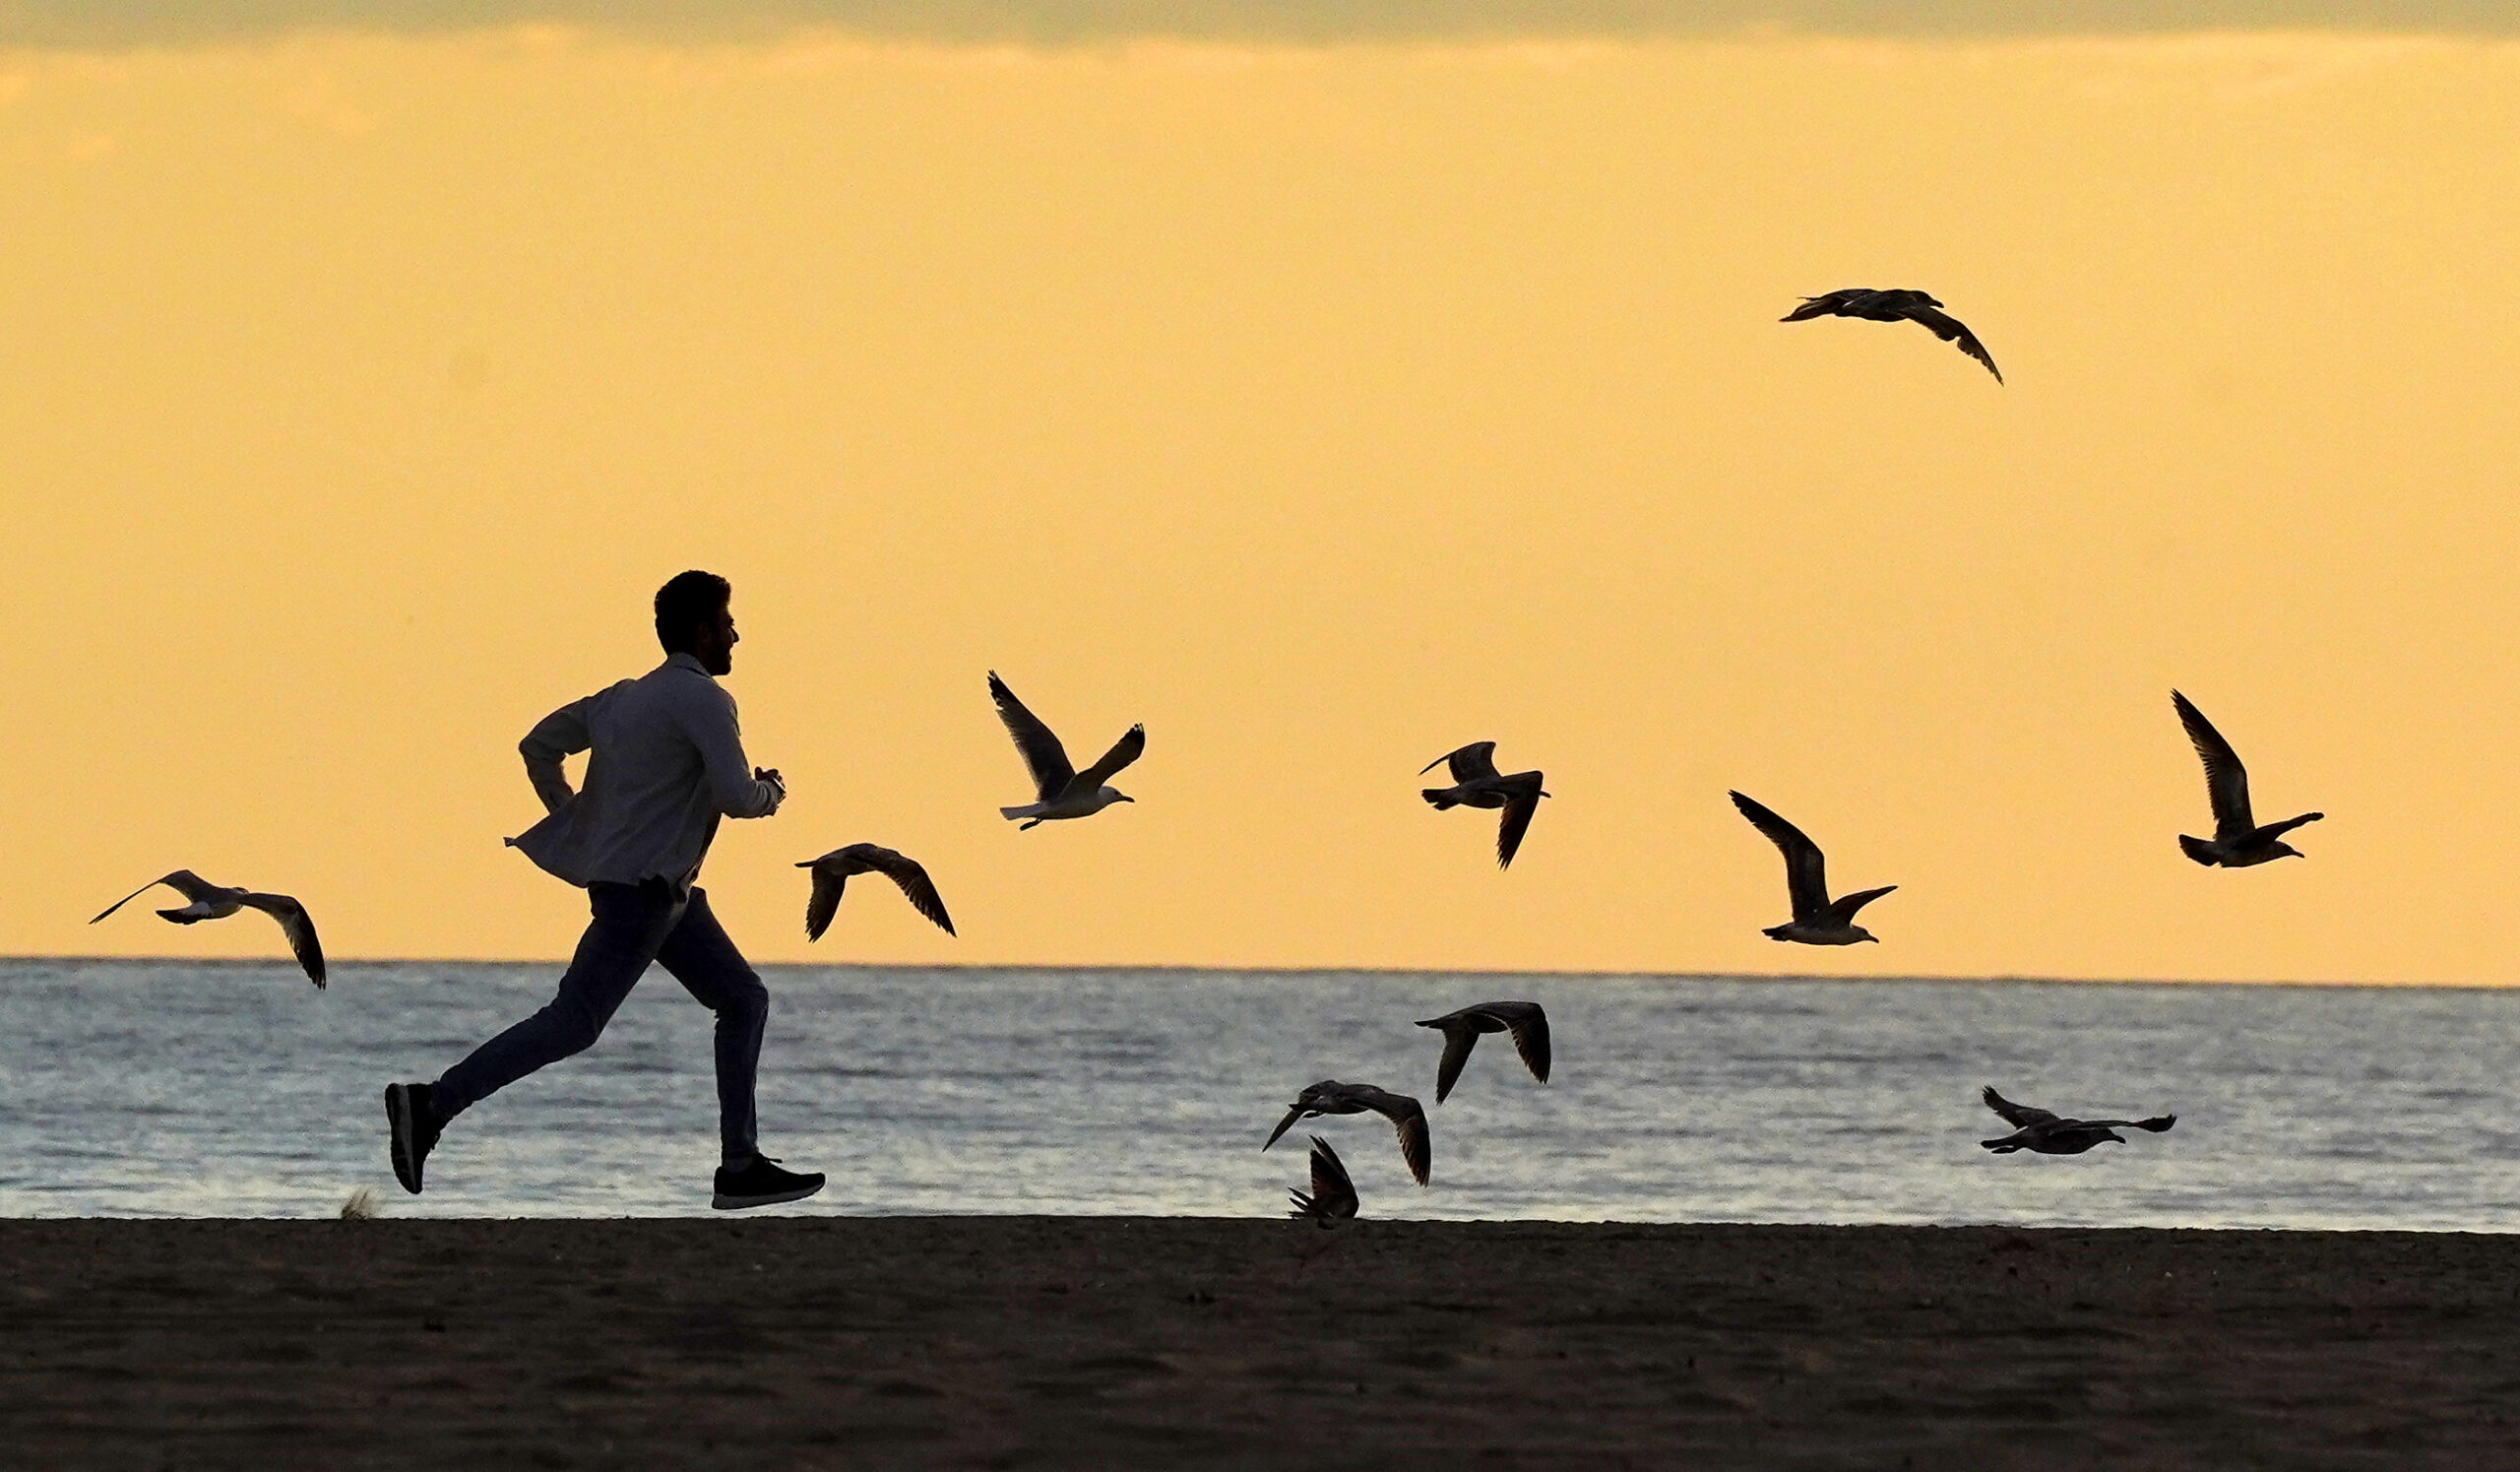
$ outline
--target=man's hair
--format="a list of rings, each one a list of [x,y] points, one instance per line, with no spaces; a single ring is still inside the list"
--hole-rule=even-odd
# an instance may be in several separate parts
[[[702,570],[688,570],[673,577],[659,590],[654,601],[656,633],[665,652],[687,652],[696,633],[729,603],[731,584],[720,576]]]

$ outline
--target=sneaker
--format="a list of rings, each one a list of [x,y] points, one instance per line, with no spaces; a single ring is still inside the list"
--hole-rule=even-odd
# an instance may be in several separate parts
[[[791,1173],[781,1168],[771,1157],[758,1156],[740,1171],[721,1166],[715,1176],[712,1208],[722,1210],[743,1209],[793,1201],[816,1194],[826,1183],[821,1173]]]
[[[440,1136],[443,1125],[431,1107],[429,1084],[397,1084],[388,1085],[385,1096],[390,1132],[390,1154],[396,1178],[407,1191],[417,1195],[422,1189],[422,1170],[426,1158]]]

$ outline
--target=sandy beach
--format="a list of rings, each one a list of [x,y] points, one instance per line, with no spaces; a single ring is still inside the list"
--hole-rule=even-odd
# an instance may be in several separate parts
[[[1,1221],[0,1437],[10,1466],[245,1467],[2507,1467],[2520,1455],[2520,1238],[2450,1235],[1362,1222],[1336,1233],[1272,1221],[989,1218],[419,1223]]]

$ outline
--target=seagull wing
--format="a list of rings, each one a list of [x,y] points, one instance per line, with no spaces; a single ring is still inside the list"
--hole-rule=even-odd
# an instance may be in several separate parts
[[[2174,1125],[2177,1116],[2172,1115],[2137,1120],[2100,1120],[2079,1121],[2093,1128],[2118,1127],[2130,1127],[2158,1133],[2167,1131]]]
[[[2244,836],[2254,828],[2245,770],[2236,753],[2201,712],[2178,691],[2174,690],[2174,703],[2188,736],[2205,768],[2218,842]]]
[[[2019,1105],[2005,1099],[1989,1084],[1982,1089],[1982,1097],[1986,1106],[2007,1122],[2019,1128],[2027,1128],[2057,1122],[2058,1117],[2049,1111]]]
[[[1300,1100],[1294,1105],[1290,1107],[1287,1114],[1272,1131],[1262,1147],[1265,1151],[1308,1111],[1306,1104]]]
[[[1829,907],[1823,855],[1801,830],[1763,804],[1734,790],[1730,795],[1736,807],[1762,833],[1776,845],[1784,856],[1788,872],[1790,904],[1796,921],[1805,921],[1825,914]]]
[[[1423,1187],[1429,1183],[1431,1157],[1430,1132],[1422,1108],[1417,1099],[1374,1088],[1359,1091],[1357,1100],[1394,1121],[1403,1156],[1416,1182]]]
[[[1444,1029],[1444,1048],[1439,1060],[1436,1095],[1439,1105],[1446,1099],[1459,1077],[1478,1041],[1479,1034],[1475,1028],[1466,1024]]]
[[[1895,890],[1898,886],[1890,885],[1853,893],[1839,898],[1826,908],[1830,918],[1842,924],[1851,924],[1858,911],[1867,904]]]
[[[1496,744],[1493,740],[1470,743],[1427,764],[1421,771],[1420,776],[1440,764],[1449,764],[1449,770],[1456,784],[1498,776],[1491,755]]]
[[[1336,1152],[1324,1138],[1311,1136],[1313,1148],[1310,1158],[1311,1214],[1327,1218],[1348,1218],[1356,1215],[1359,1203],[1353,1182]]]
[[[989,688],[1002,721],[1025,759],[1042,802],[1054,801],[1068,787],[1076,775],[1059,738],[1023,704],[994,672],[989,672]]]
[[[809,943],[820,938],[828,928],[844,896],[848,871],[832,862],[841,857],[837,853],[820,860],[802,863],[798,866],[812,870],[812,886],[805,918],[805,928]]]
[[[1804,298],[1803,303],[1780,321],[1791,323],[1835,314],[1848,302],[1861,296],[1873,294],[1873,288],[1839,288],[1818,296]]]
[[[1499,779],[1519,784],[1507,801],[1501,815],[1497,844],[1499,869],[1509,866],[1519,848],[1536,812],[1542,795],[1543,776],[1538,772],[1518,774],[1513,779]]]
[[[1544,1083],[1548,1080],[1551,1060],[1550,1031],[1544,1011],[1537,1003],[1523,1003],[1528,1010],[1491,1012],[1505,1023],[1519,1056],[1536,1079]]]
[[[326,963],[313,922],[303,906],[293,897],[274,894],[248,893],[240,897],[240,904],[271,916],[280,924],[295,958],[316,988],[322,991],[326,986]]]
[[[1912,320],[1927,328],[1943,341],[1956,343],[1963,352],[1982,363],[2002,383],[2002,375],[1985,348],[1967,327],[1946,313],[1930,306],[1919,304],[1909,307],[1905,314]]]
[[[94,924],[109,916],[149,889],[162,884],[176,889],[191,900],[197,901],[207,896],[214,888],[189,870],[177,870],[142,886],[94,917],[90,923]]]
[[[1075,776],[1071,782],[1071,789],[1087,795],[1096,792],[1113,776],[1140,758],[1146,746],[1146,737],[1143,724],[1133,727],[1089,768]]]
[[[856,846],[858,858],[870,868],[893,880],[917,912],[951,935],[957,932],[938,892],[923,866],[917,862],[892,850],[869,844]]]

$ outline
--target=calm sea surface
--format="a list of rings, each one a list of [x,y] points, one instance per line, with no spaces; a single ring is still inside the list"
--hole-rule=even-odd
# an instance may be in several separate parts
[[[2500,1230],[2520,1224],[2520,993],[2464,991],[1163,971],[914,970],[767,968],[774,1003],[760,1107],[768,1151],[834,1180],[809,1212],[1275,1214],[1302,1176],[1307,1128],[1334,1140],[1371,1215],[1416,1217],[2386,1228]],[[705,1212],[716,1147],[708,1013],[654,971],[594,1049],[484,1102],[450,1127],[419,1199],[396,1188],[387,1162],[380,1091],[389,1080],[426,1078],[549,994],[554,965],[342,964],[319,994],[286,966],[0,961],[0,1215],[321,1215],[370,1185],[396,1215],[678,1215]],[[1483,1040],[1449,1103],[1431,1104],[1438,1038],[1410,1020],[1508,995],[1542,1000],[1554,1022],[1554,1081],[1536,1085],[1501,1036]],[[1988,1156],[1974,1141],[2002,1131],[1974,1096],[1982,1082],[2066,1114],[2181,1116],[2177,1129],[2077,1157]],[[1327,1077],[1378,1083],[1427,1100],[1433,1134],[1433,1187],[1410,1184],[1389,1127],[1373,1115],[1307,1121],[1265,1155],[1258,1147],[1299,1086]]]

